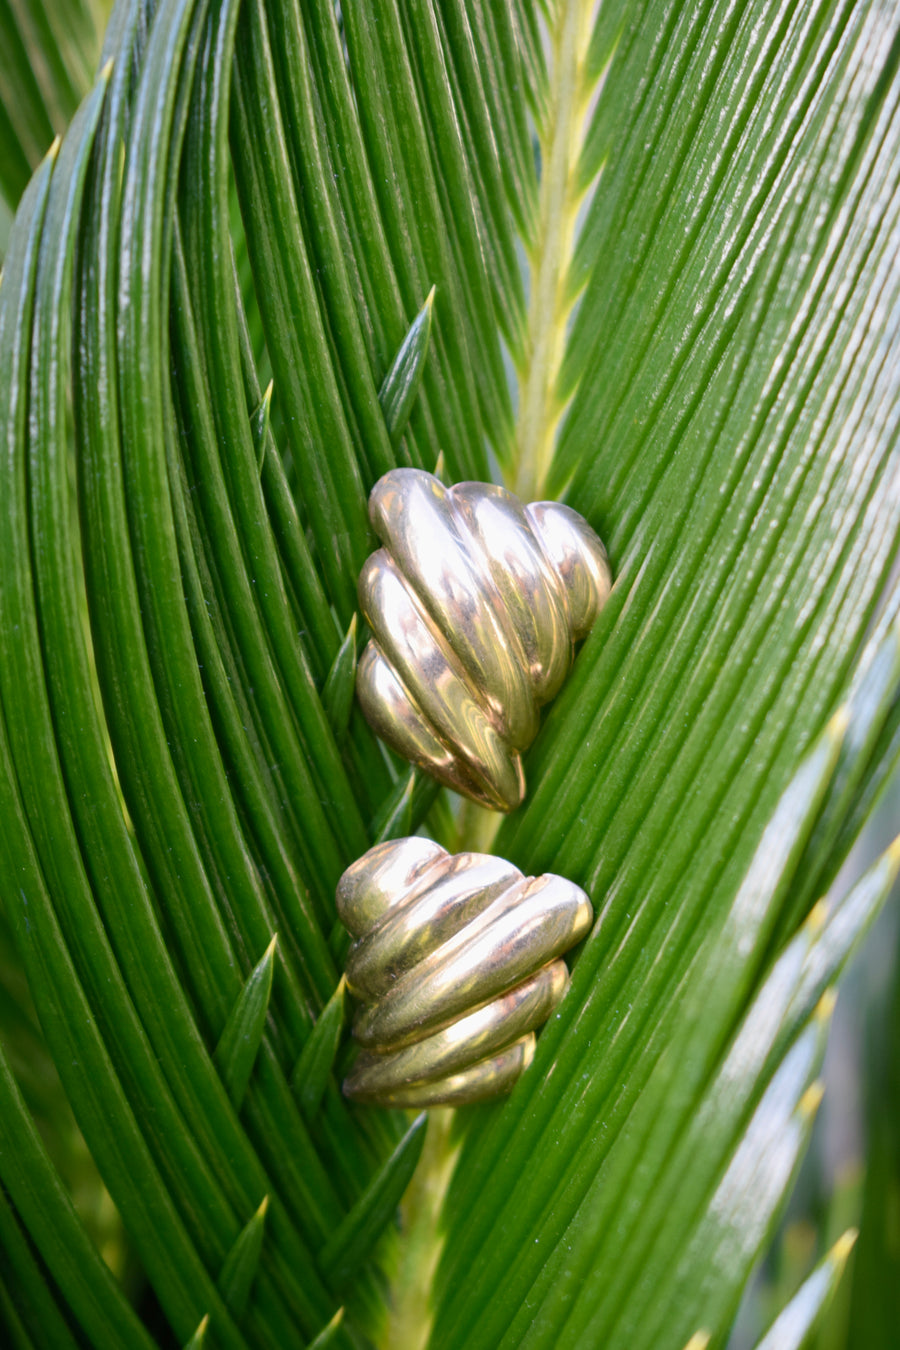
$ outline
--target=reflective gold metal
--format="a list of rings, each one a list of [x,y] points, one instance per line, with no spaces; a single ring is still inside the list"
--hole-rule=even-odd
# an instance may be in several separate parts
[[[373,635],[360,660],[356,687],[364,713],[375,730],[395,751],[458,791],[490,807],[508,812],[520,803],[526,790],[520,755],[537,733],[540,707],[555,696],[572,664],[575,644],[588,634],[609,592],[611,580],[604,547],[586,521],[561,503],[542,502],[524,506],[507,489],[479,483],[461,483],[447,490],[436,477],[416,469],[396,469],[381,477],[371,493],[368,513],[382,545],[365,563],[359,582],[359,604]]]
[[[545,1022],[566,992],[569,972],[560,957],[589,931],[594,911],[584,891],[552,873],[532,879],[501,858],[471,852],[452,856],[432,841],[413,837],[376,845],[342,874],[337,893],[338,914],[355,939],[346,964],[347,986],[361,1004],[353,1032],[363,1049],[342,1088],[348,1097],[385,1106],[423,1106],[474,1101],[509,1089],[533,1057],[535,1029]]]

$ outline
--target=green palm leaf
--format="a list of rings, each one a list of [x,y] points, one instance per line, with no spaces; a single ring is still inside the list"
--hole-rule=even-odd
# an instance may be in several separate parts
[[[682,1346],[723,1343],[742,1287],[774,1221],[814,1115],[831,984],[888,893],[899,863],[894,849],[845,896],[815,908],[897,758],[900,675],[892,569],[898,534],[897,398],[898,14],[895,7],[831,2],[557,5],[269,0],[119,2],[109,22],[100,77],[23,196],[8,242],[0,303],[3,511],[0,515],[0,869],[3,910],[58,1079],[178,1345]],[[349,697],[356,657],[355,577],[371,546],[365,500],[376,477],[398,462],[433,468],[441,454],[450,479],[501,474],[526,495],[564,492],[609,542],[616,587],[527,761],[529,798],[500,828],[494,847],[526,870],[558,870],[591,890],[599,918],[531,1068],[507,1100],[421,1125],[343,1102],[337,877],[375,839],[425,826],[459,847],[493,828],[384,755]],[[5,1064],[0,1075],[0,1308],[16,1344],[65,1343],[71,1326],[99,1347],[153,1339],[89,1243]],[[833,1257],[796,1306],[808,1327],[843,1258]],[[421,1154],[399,1230],[393,1214]],[[788,1312],[769,1337],[798,1336]]]

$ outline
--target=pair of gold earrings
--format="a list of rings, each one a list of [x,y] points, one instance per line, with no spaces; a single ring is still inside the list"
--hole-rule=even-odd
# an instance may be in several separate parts
[[[460,793],[497,810],[513,810],[526,792],[521,755],[537,734],[540,707],[556,695],[572,665],[575,644],[587,635],[610,591],[610,573],[602,542],[579,515],[560,503],[523,504],[501,487],[467,482],[448,489],[435,477],[419,470],[397,468],[378,480],[369,500],[370,519],[383,546],[367,560],[358,584],[361,608],[372,635],[358,666],[357,693],[368,721],[392,749]],[[362,1049],[342,1090],[351,1098],[387,1106],[426,1106],[474,1101],[509,1089],[533,1057],[536,1032],[565,994],[569,975],[561,956],[588,932],[594,913],[583,890],[558,875],[527,878],[501,858],[469,852],[453,856],[428,839],[413,837],[376,845],[343,874],[337,892],[338,914],[355,940],[348,956],[347,987],[361,1004],[353,1032]]]

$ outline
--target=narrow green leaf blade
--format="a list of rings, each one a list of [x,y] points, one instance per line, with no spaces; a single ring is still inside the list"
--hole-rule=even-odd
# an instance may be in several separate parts
[[[881,775],[891,758],[891,726],[900,698],[900,621],[893,612],[900,601],[900,589],[890,599],[887,610],[863,653],[846,705],[848,725],[834,777],[820,819],[806,847],[806,861],[800,865],[801,878],[777,936],[786,937],[809,910],[811,902],[823,893],[835,876],[846,851],[849,823],[858,812],[860,802],[873,775]]]
[[[408,1185],[422,1152],[427,1124],[427,1113],[422,1113],[411,1125],[391,1155],[347,1216],[325,1244],[320,1257],[321,1266],[335,1286],[346,1282],[366,1259],[392,1217]]]
[[[51,1345],[62,1350],[77,1350],[77,1344],[58,1306],[53,1288],[40,1268],[8,1202],[4,1190],[0,1187],[0,1288],[5,1296],[3,1303],[11,1299],[4,1286],[9,1285],[15,1290],[14,1313],[20,1334],[13,1337],[13,1345]],[[0,1329],[14,1309],[0,1304]],[[7,1335],[12,1333],[13,1327],[6,1327]]]
[[[322,692],[322,704],[336,737],[345,736],[349,722],[355,687],[357,660],[357,615],[355,612],[332,665]]]
[[[264,954],[246,981],[227,1021],[213,1056],[224,1086],[235,1110],[240,1110],[259,1050],[265,1026],[272,986],[277,938],[275,934]]]
[[[808,941],[809,947],[792,1001],[790,1017],[794,1024],[811,1012],[871,928],[892,891],[900,871],[900,838],[884,853],[844,895],[829,895],[812,909],[797,937]]]
[[[431,333],[432,313],[435,291],[434,285],[404,339],[382,384],[378,395],[382,408],[389,437],[393,446],[398,446],[406,428],[415,400],[421,386]]]
[[[209,1325],[209,1315],[206,1314],[198,1325],[196,1330],[184,1347],[184,1350],[202,1350],[206,1343],[206,1336]]]
[[[802,1350],[831,1299],[843,1274],[847,1260],[855,1244],[857,1233],[851,1229],[842,1235],[782,1311],[755,1350]]]
[[[265,1233],[266,1216],[269,1206],[269,1197],[265,1196],[253,1216],[243,1229],[228,1255],[218,1280],[218,1287],[225,1303],[234,1317],[240,1320],[246,1311],[252,1287],[259,1267]]]
[[[258,466],[261,474],[266,452],[270,426],[272,397],[274,386],[274,381],[270,381],[259,403],[251,414],[251,433],[255,447]]]
[[[343,1323],[345,1310],[341,1306],[330,1321],[308,1346],[306,1350],[328,1350],[336,1344],[339,1331]]]
[[[312,1120],[319,1109],[339,1048],[345,1015],[345,995],[346,983],[343,976],[337,988],[318,1018],[297,1062],[291,1078],[293,1091],[307,1120]]]
[[[112,1350],[152,1350],[153,1342],[85,1230],[66,1191],[48,1157],[0,1047],[0,1179],[54,1283],[91,1343]],[[66,1345],[65,1337],[57,1341],[49,1330],[59,1318],[54,1295],[42,1300],[34,1279],[37,1268],[26,1244],[13,1233],[11,1242],[7,1234],[2,1237],[4,1249],[32,1299],[48,1345]],[[15,1222],[6,1202],[0,1200],[2,1227]]]

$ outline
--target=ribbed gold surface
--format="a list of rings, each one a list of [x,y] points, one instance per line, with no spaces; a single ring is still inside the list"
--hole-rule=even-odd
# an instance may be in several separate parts
[[[509,1089],[534,1054],[534,1030],[544,1023],[565,993],[569,976],[561,955],[585,935],[592,921],[591,904],[582,889],[554,874],[528,879],[507,861],[488,855],[465,853],[453,856],[430,841],[415,837],[377,845],[343,873],[337,892],[338,914],[355,939],[345,970],[349,990],[361,1002],[353,1033],[363,1048],[343,1089],[350,1097],[387,1106],[417,1106],[474,1101]]]
[[[375,730],[397,753],[427,770],[445,784],[486,805],[508,812],[521,802],[525,787],[520,755],[533,739],[539,726],[539,708],[557,693],[572,663],[575,643],[587,635],[610,590],[610,574],[602,542],[579,515],[560,503],[522,505],[512,493],[492,485],[465,482],[447,490],[436,477],[415,469],[397,469],[383,476],[371,491],[369,511],[374,530],[384,546],[368,558],[359,581],[360,607],[373,635],[360,660],[356,687],[363,710]]]

